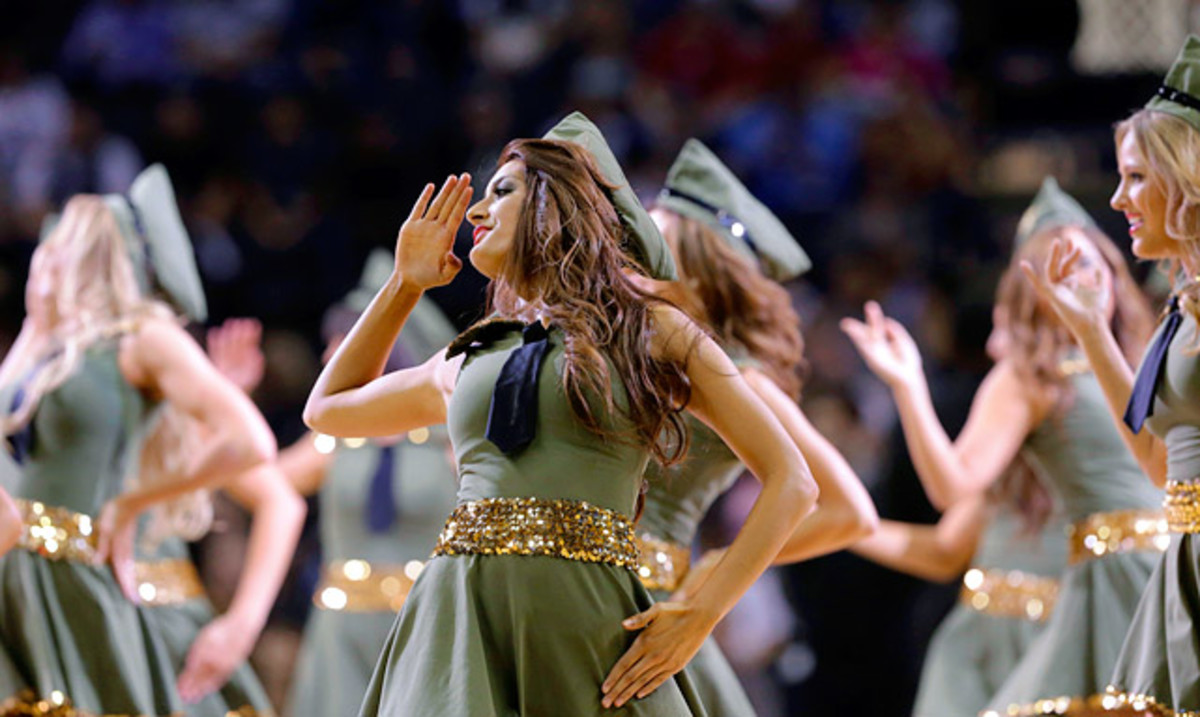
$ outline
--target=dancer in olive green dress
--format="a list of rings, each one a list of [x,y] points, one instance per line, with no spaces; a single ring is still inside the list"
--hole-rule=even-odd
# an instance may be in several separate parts
[[[339,435],[390,434],[447,421],[459,474],[458,506],[446,522],[433,558],[421,572],[391,633],[361,710],[362,715],[704,715],[682,670],[720,618],[763,571],[816,499],[816,489],[800,454],[738,375],[728,358],[685,317],[641,292],[624,273],[632,253],[647,273],[673,279],[671,257],[593,124],[576,113],[560,123],[546,140],[515,140],[506,147],[484,197],[467,215],[476,232],[470,261],[492,281],[496,318],[477,326],[421,367],[380,375],[386,353],[424,289],[449,282],[462,264],[449,250],[470,199],[467,176],[449,178],[436,198],[428,186],[399,233],[394,272],[318,379],[305,414],[314,429]],[[692,597],[656,605],[633,572],[639,558],[631,518],[647,459],[682,445],[679,404],[702,415],[764,482],[763,493],[728,555]]]
[[[306,493],[319,492],[321,549],[325,563],[305,632],[289,701],[292,717],[351,717],[356,713],[397,612],[434,547],[446,515],[454,508],[456,487],[454,471],[444,427],[417,428],[398,438],[380,441],[311,435],[281,452],[281,462],[298,489]],[[388,363],[393,370],[424,362],[455,338],[454,328],[428,296],[421,299],[401,332]],[[358,287],[327,315],[324,328],[330,347],[335,347],[392,272],[393,254],[379,249],[369,257]]]
[[[793,236],[766,206],[760,203],[713,153],[696,139],[689,139],[670,168],[665,185],[651,214],[671,249],[681,279],[660,289],[697,322],[708,326],[754,390],[775,415],[806,458],[822,494],[818,506],[785,547],[776,562],[790,562],[839,550],[868,535],[877,519],[870,497],[844,459],[810,424],[796,403],[800,388],[798,370],[804,355],[798,319],[786,291],[776,283],[794,279],[809,268],[809,260]],[[691,441],[686,459],[668,468],[652,463],[647,473],[649,489],[638,530],[644,558],[639,573],[656,600],[665,601],[684,584],[699,523],[716,499],[732,486],[745,467],[714,432],[698,420],[690,420]],[[753,715],[753,707],[715,641],[708,640],[687,668],[710,716]],[[704,558],[705,569],[693,576],[695,583],[721,558],[719,551]]]
[[[165,171],[154,166],[137,178],[128,197],[77,196],[69,202],[60,221],[35,251],[26,294],[28,316],[0,371],[10,410],[3,425],[21,469],[13,491],[25,525],[17,548],[0,558],[0,642],[6,658],[0,661],[0,712],[126,715],[164,715],[184,712],[172,660],[161,635],[134,604],[133,542],[138,516],[151,506],[213,485],[274,456],[274,438],[251,403],[216,372],[176,322],[174,311],[150,293],[161,289],[184,314],[204,314],[190,250]],[[154,476],[137,470],[144,446],[164,439],[154,422],[161,411],[176,411],[203,426],[212,438],[202,451],[180,458],[176,472]]]
[[[1080,343],[1101,379],[1111,416],[1127,445],[1153,483],[1166,486],[1166,522],[1172,534],[1168,549],[1155,570],[1136,613],[1112,675],[1107,706],[1122,706],[1164,717],[1193,717],[1200,714],[1200,640],[1197,629],[1200,610],[1196,533],[1200,530],[1200,463],[1197,459],[1200,436],[1200,363],[1198,359],[1200,303],[1200,230],[1195,223],[1200,178],[1195,165],[1200,131],[1200,38],[1191,36],[1154,97],[1142,109],[1118,125],[1115,134],[1120,181],[1110,203],[1129,220],[1132,252],[1137,258],[1165,261],[1173,283],[1173,294],[1165,316],[1136,373],[1112,348],[1112,336],[1087,283],[1088,267],[1081,259],[1081,237],[1064,235],[1047,260],[1030,265],[1026,271]]]
[[[1139,352],[1151,321],[1146,302],[1129,275],[1119,251],[1096,228],[1084,210],[1052,182],[1047,182],[1022,222],[1027,239],[1019,243],[998,291],[997,304],[1005,308],[1010,345],[979,389],[963,433],[951,444],[931,408],[915,344],[898,323],[883,316],[877,305],[868,304],[866,324],[848,319],[842,324],[872,369],[892,387],[915,466],[933,503],[942,507],[987,488],[1016,457],[1038,472],[1072,524],[1067,567],[1062,576],[1055,607],[1043,631],[987,705],[996,715],[1085,714],[1098,706],[1125,633],[1165,538],[1159,505],[1162,495],[1143,479],[1108,416],[1100,384],[1066,330],[1019,271],[1020,262],[1043,258],[1064,226],[1083,236],[1092,291],[1110,307],[1110,321],[1117,327],[1122,351]]]

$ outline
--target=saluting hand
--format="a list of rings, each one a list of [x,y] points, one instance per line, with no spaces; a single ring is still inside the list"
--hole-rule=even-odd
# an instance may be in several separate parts
[[[422,290],[447,284],[454,278],[462,267],[462,262],[453,252],[454,238],[464,218],[473,192],[470,175],[465,173],[456,177],[451,175],[434,197],[434,184],[426,185],[400,230],[395,250],[395,272],[406,283]]]
[[[923,378],[921,355],[915,342],[901,323],[885,315],[877,302],[869,301],[864,306],[865,322],[846,317],[840,322],[840,326],[850,339],[870,369],[893,390]]]
[[[1027,260],[1021,262],[1021,269],[1043,299],[1048,303],[1071,332],[1078,337],[1089,330],[1107,325],[1112,306],[1112,293],[1103,270],[1098,266],[1091,266],[1080,246],[1088,239],[1076,229],[1064,229],[1064,239],[1055,239],[1051,245],[1049,257],[1043,267],[1035,267]]]

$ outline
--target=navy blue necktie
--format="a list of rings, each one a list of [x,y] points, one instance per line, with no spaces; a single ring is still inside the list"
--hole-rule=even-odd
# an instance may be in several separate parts
[[[536,321],[523,329],[523,344],[511,353],[501,369],[493,391],[485,436],[506,455],[511,456],[521,451],[531,443],[536,432],[538,378],[543,359],[549,347],[548,335],[549,331],[540,321]]]
[[[397,510],[393,495],[394,465],[395,458],[394,453],[395,445],[379,446],[379,459],[368,491],[365,512],[366,524],[372,533],[381,533],[389,531],[397,519]]]
[[[1182,321],[1182,316],[1179,310],[1178,298],[1173,296],[1170,301],[1169,310],[1162,330],[1147,352],[1135,380],[1123,419],[1125,423],[1135,434],[1139,433],[1145,421],[1153,412],[1153,406],[1156,389],[1166,362],[1167,350]]]

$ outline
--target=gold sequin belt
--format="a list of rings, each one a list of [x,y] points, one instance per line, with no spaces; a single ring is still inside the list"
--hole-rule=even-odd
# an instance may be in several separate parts
[[[400,610],[416,578],[424,567],[423,561],[414,560],[402,565],[369,562],[364,560],[353,559],[344,561],[334,561],[325,565],[313,599],[316,606],[321,609],[350,612],[396,612]]]
[[[1043,717],[1048,715],[1109,714],[1114,716],[1139,717],[1150,715],[1157,717],[1200,717],[1200,713],[1186,712],[1163,711],[1152,703],[1133,696],[1116,693],[1111,686],[1107,693],[1072,697],[1064,696],[1040,699],[1027,704],[1011,704],[1001,711],[991,710],[980,713],[980,717]]]
[[[1190,482],[1168,481],[1166,485],[1166,492],[1164,500],[1164,509],[1169,530],[1176,533],[1200,533],[1200,482]]]
[[[1069,551],[1068,562],[1072,565],[1113,554],[1146,551],[1164,551],[1169,542],[1166,520],[1162,511],[1150,509],[1132,509],[1092,514],[1068,527]]]
[[[96,554],[96,537],[92,518],[85,514],[75,512],[65,508],[47,505],[41,502],[22,499],[14,499],[21,516],[24,528],[18,541],[18,546],[50,559],[87,563],[94,563]]]
[[[135,715],[106,713],[101,714],[78,709],[72,703],[61,691],[53,690],[47,698],[40,698],[30,690],[24,690],[0,702],[0,714],[4,717],[149,717],[144,715]],[[227,711],[225,717],[272,717],[272,713],[258,711],[254,707],[247,705],[240,708]],[[185,717],[182,712],[171,713],[168,717]]]
[[[150,606],[167,606],[178,605],[206,595],[203,584],[197,571],[191,560],[184,558],[167,559],[135,562],[135,569],[138,594],[143,604]]]
[[[1016,570],[985,569],[971,568],[964,576],[959,601],[977,611],[994,616],[1027,620],[1037,622],[1043,621],[1049,616],[1057,597],[1060,582],[1056,579]]]
[[[1115,686],[1109,685],[1104,698],[1113,708],[1120,707],[1126,707],[1135,711],[1140,715],[1146,714],[1156,717],[1200,717],[1200,710],[1176,710],[1161,704],[1152,696],[1124,692]]]
[[[637,535],[640,551],[640,563],[637,569],[638,576],[643,584],[648,590],[672,592],[676,590],[686,576],[690,568],[691,551],[689,547],[661,539],[644,532]]]
[[[620,513],[582,501],[534,498],[487,498],[458,505],[448,518],[437,542],[433,555],[502,555],[549,556],[586,562],[606,563],[636,571],[639,563],[639,552],[632,521]]]

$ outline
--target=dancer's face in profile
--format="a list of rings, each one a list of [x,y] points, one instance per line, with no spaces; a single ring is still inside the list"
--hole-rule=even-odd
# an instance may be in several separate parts
[[[1152,181],[1150,166],[1138,146],[1133,130],[1125,132],[1117,147],[1117,156],[1120,182],[1110,201],[1112,208],[1123,213],[1129,224],[1129,232],[1132,240],[1131,251],[1137,257],[1143,259],[1166,259],[1178,255],[1177,242],[1171,240],[1166,231],[1166,198],[1160,182]]]
[[[495,279],[499,276],[507,256],[512,250],[526,195],[526,170],[524,162],[514,159],[503,165],[492,178],[483,197],[468,210],[467,219],[473,226],[473,247],[469,255],[472,265],[482,274],[490,279]]]

